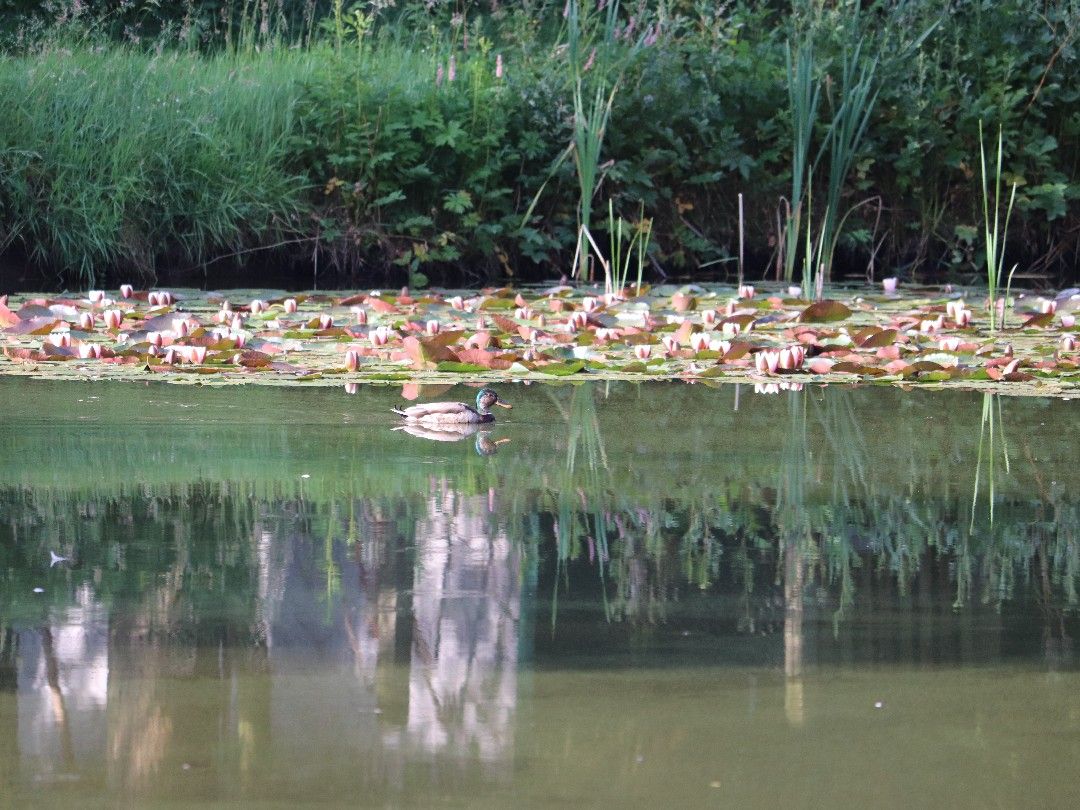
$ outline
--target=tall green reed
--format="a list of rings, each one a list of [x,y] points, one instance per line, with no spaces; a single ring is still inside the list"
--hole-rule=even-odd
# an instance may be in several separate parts
[[[1002,191],[1003,134],[1000,125],[996,159],[992,181],[992,200],[991,195],[991,179],[988,175],[982,123],[980,119],[979,126],[981,186],[983,208],[985,260],[988,289],[990,329],[994,331],[1004,325],[1006,300],[1002,309],[1001,324],[997,321],[998,290],[1004,268],[1004,245],[1016,195],[1017,183],[1013,181],[1003,223],[1000,219]]]

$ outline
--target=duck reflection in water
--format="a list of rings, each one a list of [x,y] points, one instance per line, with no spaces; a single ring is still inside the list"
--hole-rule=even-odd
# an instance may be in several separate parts
[[[403,431],[411,435],[431,441],[446,442],[456,442],[475,435],[474,447],[477,454],[481,456],[491,456],[498,452],[499,446],[510,442],[509,438],[492,439],[490,430],[483,430],[481,424],[471,423],[449,424],[433,425],[405,424],[394,427],[393,431]]]

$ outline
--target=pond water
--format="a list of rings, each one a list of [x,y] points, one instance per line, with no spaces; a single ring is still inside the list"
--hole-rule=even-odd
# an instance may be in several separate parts
[[[500,387],[515,407],[487,430],[450,443],[391,430],[401,388],[360,386],[359,391],[0,381],[0,795],[19,806],[565,806],[898,807],[1075,806],[1080,788],[1080,678],[1074,644],[1080,557],[1080,502],[1075,403],[871,387],[758,393],[736,385],[631,384]],[[474,388],[422,392],[467,401]]]

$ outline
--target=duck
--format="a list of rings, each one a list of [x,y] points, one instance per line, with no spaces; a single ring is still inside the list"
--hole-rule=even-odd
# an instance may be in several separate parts
[[[513,406],[501,399],[495,391],[489,388],[483,388],[477,394],[475,407],[459,402],[437,402],[414,405],[404,409],[391,409],[403,418],[406,424],[447,425],[480,424],[489,423],[496,421],[490,409],[495,405],[509,409]]]

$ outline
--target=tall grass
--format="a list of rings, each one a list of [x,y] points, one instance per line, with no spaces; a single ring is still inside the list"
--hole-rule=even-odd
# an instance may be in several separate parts
[[[69,48],[57,46],[29,56],[0,58],[0,217],[9,233],[1,237],[21,245],[30,259],[89,284],[112,267],[152,277],[158,260],[168,257],[171,265],[200,265],[220,255],[282,240],[295,231],[304,205],[305,179],[289,169],[287,144],[300,82],[311,74],[315,61],[311,53],[285,51],[211,56],[172,52],[158,55],[113,45],[102,51],[85,44]]]
[[[1004,267],[1004,243],[1016,196],[1017,183],[1013,182],[1003,222],[1001,222],[1003,141],[1002,131],[999,126],[996,160],[992,179],[988,176],[986,153],[983,137],[982,124],[980,119],[979,126],[981,185],[983,209],[985,262],[988,288],[990,328],[992,332],[998,327],[997,314],[997,297]],[[1002,327],[1005,317],[1004,308],[1002,314]]]

